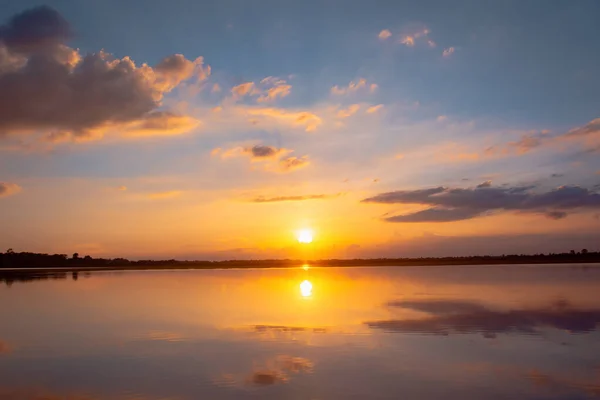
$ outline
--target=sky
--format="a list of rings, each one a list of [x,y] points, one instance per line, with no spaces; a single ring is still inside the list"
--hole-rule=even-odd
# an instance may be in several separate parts
[[[596,22],[600,4],[595,0],[565,1],[269,1],[55,1],[3,0],[0,9],[0,249],[88,255],[99,257],[210,259],[398,257],[559,252],[584,248],[600,250],[600,156],[600,27]],[[313,243],[297,243],[298,230],[312,230]]]

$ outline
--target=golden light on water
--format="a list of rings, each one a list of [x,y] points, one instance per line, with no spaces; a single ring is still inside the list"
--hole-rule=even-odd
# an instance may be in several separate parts
[[[308,264],[304,264],[302,267],[303,270],[308,271],[310,267]]]
[[[312,289],[313,287],[311,282],[307,280],[305,280],[300,284],[300,288],[301,294],[303,297],[310,297],[312,294]]]
[[[298,231],[297,236],[298,242],[306,244],[311,243],[313,240],[313,234],[311,230],[309,229],[305,229]]]

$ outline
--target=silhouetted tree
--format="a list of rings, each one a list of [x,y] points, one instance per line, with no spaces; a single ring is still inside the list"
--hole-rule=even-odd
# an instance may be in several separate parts
[[[581,252],[581,254],[587,255],[588,254],[588,250],[586,249],[582,249]]]

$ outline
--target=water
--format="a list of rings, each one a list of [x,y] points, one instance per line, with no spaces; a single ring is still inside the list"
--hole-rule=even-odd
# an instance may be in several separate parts
[[[600,266],[562,266],[501,266],[369,268],[339,268],[110,272],[41,274],[30,280],[6,279],[0,287],[0,400],[199,399],[551,399],[600,398]]]

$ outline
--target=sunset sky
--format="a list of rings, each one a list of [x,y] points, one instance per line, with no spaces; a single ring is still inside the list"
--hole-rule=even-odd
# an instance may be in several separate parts
[[[600,248],[600,1],[458,1],[269,1],[115,0],[55,1],[5,0],[0,3],[0,249],[113,257],[199,259],[430,256],[545,252]],[[315,240],[309,244],[297,243],[297,231],[311,229]]]

